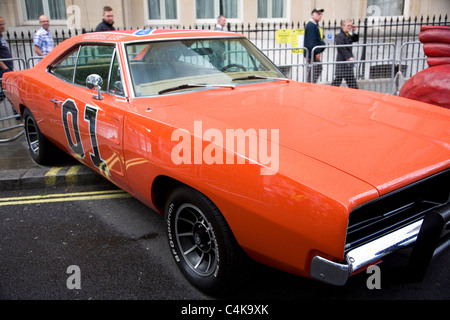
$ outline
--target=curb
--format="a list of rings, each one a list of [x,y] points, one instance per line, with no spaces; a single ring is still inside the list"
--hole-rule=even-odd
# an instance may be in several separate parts
[[[73,165],[75,166],[55,167],[36,167],[28,169],[8,170],[2,170],[2,173],[0,177],[0,191],[5,191],[20,190],[38,188],[68,187],[105,184],[106,185],[113,184],[105,178],[89,168],[83,165]]]

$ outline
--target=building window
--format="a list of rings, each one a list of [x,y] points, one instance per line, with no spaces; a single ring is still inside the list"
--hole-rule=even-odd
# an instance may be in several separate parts
[[[405,0],[368,0],[367,5],[367,16],[370,17],[396,16],[400,16],[404,15],[405,4]]]
[[[286,18],[286,0],[258,0],[258,18],[261,19],[269,18],[273,19]]]
[[[196,0],[196,19],[216,19],[220,15],[224,15],[228,19],[239,19],[239,4],[240,0]]]
[[[22,0],[22,5],[24,20],[38,20],[40,16],[44,14],[48,16],[50,20],[67,20],[66,11],[66,7],[65,0]]]
[[[147,0],[148,14],[148,18],[151,20],[174,20],[178,19],[177,10],[177,0]]]

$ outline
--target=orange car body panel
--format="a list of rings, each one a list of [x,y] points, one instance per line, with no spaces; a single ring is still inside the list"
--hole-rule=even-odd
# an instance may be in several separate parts
[[[32,69],[5,74],[4,85],[7,96],[17,110],[23,105],[32,111],[44,135],[70,154],[61,122],[61,111],[49,99],[73,99],[82,115],[87,104],[98,110],[98,147],[108,169],[100,170],[93,165],[88,156],[95,152],[91,147],[88,121],[79,121],[79,130],[86,155],[78,160],[94,169],[154,209],[162,213],[152,199],[152,183],[160,176],[170,177],[203,193],[215,203],[226,219],[239,243],[254,260],[306,277],[312,255],[317,253],[338,260],[343,259],[347,224],[350,211],[359,205],[450,167],[450,110],[407,99],[371,92],[295,82],[278,81],[239,85],[235,89],[218,88],[143,98],[125,98],[104,94],[101,101],[93,99],[94,91],[69,84],[46,72],[46,66],[71,47],[81,42],[116,42],[123,70],[127,70],[122,43],[127,42],[185,37],[214,37],[220,34],[207,31],[182,32],[175,30],[137,37],[128,32],[121,32],[81,35],[65,41]],[[226,150],[225,141],[208,141],[207,134],[211,128],[225,135],[226,129],[267,129],[271,140],[270,130],[279,130],[278,163],[273,174],[261,175],[262,170],[272,170],[267,165],[246,159],[246,155],[236,152],[235,162],[227,164],[196,162],[192,153],[192,164],[175,164],[172,157],[174,148],[181,142],[172,136],[179,129],[190,134],[192,147],[201,146],[201,153],[212,148],[224,156],[236,150]],[[132,92],[131,80],[125,79],[126,92]],[[239,163],[238,158],[244,159],[244,164]]]

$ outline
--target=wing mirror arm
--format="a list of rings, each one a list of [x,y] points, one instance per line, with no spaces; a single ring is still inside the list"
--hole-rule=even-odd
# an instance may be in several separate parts
[[[86,79],[86,84],[87,88],[91,90],[94,89],[98,94],[92,98],[99,100],[102,100],[101,87],[103,84],[103,78],[96,74],[90,74]]]

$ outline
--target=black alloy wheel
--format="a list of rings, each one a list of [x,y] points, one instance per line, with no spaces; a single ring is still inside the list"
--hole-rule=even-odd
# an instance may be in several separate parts
[[[230,289],[237,277],[242,256],[242,250],[238,245],[226,221],[216,206],[205,196],[199,192],[188,187],[179,187],[173,191],[167,202],[165,210],[165,218],[168,229],[168,239],[171,252],[180,270],[190,283],[202,291],[209,294],[224,293]]]

